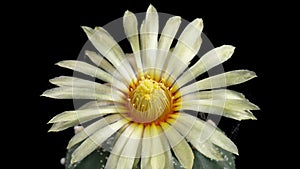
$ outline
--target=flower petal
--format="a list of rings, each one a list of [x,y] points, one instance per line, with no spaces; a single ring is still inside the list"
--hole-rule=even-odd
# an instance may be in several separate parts
[[[165,167],[165,154],[164,154],[167,149],[170,149],[169,145],[163,145],[162,140],[163,137],[161,136],[163,135],[162,130],[160,127],[155,124],[152,124],[150,128],[152,139],[151,137],[152,143],[151,157],[150,161],[152,168],[159,169],[164,169]]]
[[[182,100],[199,100],[206,99],[223,100],[229,100],[227,99],[236,100],[246,100],[245,96],[241,93],[232,90],[226,89],[217,89],[219,90],[203,91],[197,92],[188,94],[181,97]]]
[[[213,160],[219,161],[223,161],[224,160],[222,156],[218,150],[217,151],[216,146],[213,145],[211,141],[208,140],[204,142],[199,139],[197,140],[193,139],[195,140],[191,140],[192,145],[201,153],[207,157]]]
[[[186,95],[184,94],[192,93],[196,91],[201,90],[211,89],[224,87],[239,84],[245,82],[252,79],[253,78],[257,77],[256,76],[255,72],[247,70],[233,70],[235,71],[231,71],[223,73],[218,75],[212,76],[202,80],[181,88],[179,93],[181,93],[181,95]],[[180,97],[178,95],[174,97],[176,98]]]
[[[216,48],[210,51],[204,55],[187,71],[176,81],[179,88],[180,87],[187,83],[193,79],[194,79],[205,72],[214,67],[224,62],[230,58],[234,52],[235,47],[228,45],[223,45],[223,46]]]
[[[116,139],[116,143],[115,143],[111,152],[111,155],[108,160],[106,164],[106,168],[119,168],[118,165],[119,165],[119,161],[122,157],[121,155],[124,148],[125,148],[126,144],[130,138],[134,131],[137,126],[134,122],[133,124],[130,124],[124,129],[125,130],[120,132],[120,136]],[[122,161],[124,165],[130,165],[131,161],[129,158],[124,157],[123,161]],[[128,168],[132,168],[132,165],[131,167]],[[134,162],[134,157],[133,160]],[[132,164],[133,166],[133,161]],[[125,166],[124,168],[126,168]]]
[[[151,164],[151,167],[157,169],[166,169],[164,168],[165,166],[165,155],[164,153],[162,154],[156,155],[152,157],[151,158],[151,162],[150,160]]]
[[[117,168],[119,157],[119,155],[116,155],[112,153],[110,153],[109,157],[105,165],[105,169],[108,169]]]
[[[196,120],[198,119],[193,116],[183,116],[184,113],[179,113],[180,115],[179,114],[180,117],[175,120],[173,119],[168,121],[171,125],[175,127],[177,131],[179,131],[182,135],[186,135],[187,140],[200,152],[211,159],[216,160],[223,160],[222,156],[221,155],[216,149],[209,139],[201,137],[200,138],[201,133],[203,133],[202,129],[202,125],[200,126],[194,126],[197,125]],[[197,127],[201,127],[200,130],[196,130]]]
[[[175,111],[184,110],[190,110],[203,112],[213,114],[220,115],[237,120],[244,120],[249,119],[256,120],[255,116],[248,110],[249,108],[257,110],[258,108],[257,106],[249,102],[237,100],[231,100],[227,101],[221,100],[188,100],[190,101],[181,102],[181,106],[179,106],[174,109]],[[239,103],[235,105],[234,102]],[[227,104],[225,103],[228,102]]]
[[[89,137],[72,153],[71,164],[75,163],[80,161],[92,152],[97,148],[101,146],[100,145],[117,131],[123,126],[129,122],[127,119],[123,119],[118,121],[99,130]]]
[[[212,127],[210,128],[213,133],[214,130],[214,132],[211,137],[210,140],[212,143],[228,151],[237,155],[238,155],[238,150],[235,144],[223,133],[220,130],[216,129],[215,129]]]
[[[187,136],[186,136],[189,142],[190,141],[197,150],[208,157],[215,160],[223,160],[223,158],[220,153],[216,149],[216,148],[212,143],[232,153],[237,154],[238,154],[238,151],[236,145],[220,130],[214,126],[207,122],[205,122],[198,118],[185,113],[180,113],[173,125],[180,133],[184,132],[185,134],[188,129],[189,132]],[[193,121],[193,123],[189,122]]]
[[[209,138],[210,141],[216,145],[230,152],[238,155],[238,151],[236,145],[220,130],[219,129],[208,122],[202,121],[202,120],[197,118],[193,126],[193,129],[190,131],[195,130],[195,132],[193,133],[198,133],[198,137],[200,132],[202,136],[201,137],[205,138]],[[185,113],[184,112],[184,116],[192,116]],[[197,137],[197,134],[193,134],[192,135]],[[186,120],[185,122],[187,122]],[[202,134],[201,132],[202,130]]]
[[[100,27],[96,27],[94,30],[88,27],[82,27],[89,39],[95,47],[106,59],[110,61],[119,72],[125,78],[127,82],[127,85],[131,83],[131,79],[136,79],[135,75],[133,71],[125,57],[125,55],[121,48],[118,44],[113,38],[107,31]]]
[[[99,108],[91,109],[87,109],[70,111],[66,111],[57,115],[51,119],[48,123],[55,123],[67,121],[76,121],[78,120],[83,123],[84,122],[88,121],[95,118],[105,116],[103,115],[111,114],[124,113],[128,111],[126,108],[119,106],[121,107],[111,106],[108,106]]]
[[[156,60],[156,66],[155,66],[157,70],[155,73],[157,74],[155,77],[157,81],[158,81],[161,76],[162,71],[160,71],[165,69],[164,67],[168,65],[168,60],[166,59],[168,55],[171,45],[176,34],[178,30],[181,23],[181,17],[177,16],[174,16],[169,19],[164,27],[160,36],[158,44],[158,48]]]
[[[65,87],[59,87],[51,89],[45,91],[41,96],[53,98],[58,99],[94,99],[99,100],[112,101],[120,103],[124,103],[125,102],[122,97],[123,93],[122,95],[119,93],[115,93],[114,91],[110,91],[107,93],[99,92],[96,90],[92,88],[83,88],[71,87],[67,87],[63,86]]]
[[[123,24],[126,36],[130,43],[133,53],[138,71],[138,74],[141,75],[143,74],[143,66],[141,61],[140,52],[140,46],[138,33],[138,29],[137,27],[138,25],[136,16],[131,12],[130,11],[126,11],[123,18]]]
[[[172,54],[172,58],[171,56],[167,69],[166,67],[166,72],[170,75],[172,75],[173,79],[175,79],[182,73],[184,69],[186,69],[189,63],[192,59],[198,52],[202,43],[201,32],[202,34],[203,27],[203,23],[202,19],[196,19],[188,25],[184,30],[180,36]]]
[[[234,109],[239,110],[237,109],[244,110],[260,110],[260,108],[256,105],[247,100],[226,100],[225,103],[224,107],[228,108],[229,109]],[[218,103],[222,103],[223,101],[221,100],[219,101],[218,102]]]
[[[110,115],[103,118],[93,123],[86,127],[78,133],[72,137],[68,144],[67,149],[69,149],[78,143],[82,141],[94,133],[98,130],[115,122],[123,118],[122,117],[122,116],[118,114],[114,114],[116,115]]]
[[[141,25],[141,32],[140,32],[143,37],[141,40],[144,41],[140,44],[142,44],[143,53],[146,60],[145,64],[144,66],[146,70],[152,68],[154,68],[155,64],[156,55],[157,49],[158,29],[159,22],[158,21],[158,14],[155,8],[151,5],[150,5],[147,10],[146,15],[144,22],[145,23]],[[153,71],[151,71],[150,76],[153,77]]]
[[[128,139],[128,140],[122,152],[121,156],[124,157],[134,158],[138,158],[140,157],[141,143],[142,136],[144,128],[145,127],[141,124],[133,123],[134,130],[133,132]]]
[[[90,101],[84,104],[78,108],[79,110],[84,109],[92,109],[99,108],[101,106],[109,106],[116,105],[118,104],[112,101]]]
[[[202,42],[201,38],[201,34],[203,29],[203,23],[202,19],[196,19],[190,23],[184,30],[180,36],[176,45],[173,52],[174,56],[178,57],[183,63],[188,64],[190,61],[197,53],[200,48]]]
[[[184,138],[179,134],[175,128],[171,126],[167,123],[166,122],[162,122],[161,125],[162,129],[163,129],[165,134],[168,139],[169,143],[173,150],[177,158],[183,167],[184,168],[191,169],[193,166],[194,159],[194,155],[191,149],[191,148]]]
[[[174,169],[173,159],[172,154],[170,150],[166,150],[165,154],[164,152],[165,158],[165,166],[164,164],[165,168],[166,169]],[[166,137],[165,139],[167,140]]]
[[[151,135],[151,128],[148,124],[147,126],[145,126],[143,134],[142,146],[141,157],[141,168],[146,169],[151,169],[150,159],[151,155],[152,146]]]
[[[137,29],[138,24],[136,16],[131,12],[127,10],[124,14],[123,19],[123,24],[125,33],[129,42],[130,42],[133,52],[139,52],[140,48],[138,36],[138,27]]]
[[[101,55],[93,51],[86,50],[85,53],[86,57],[87,55],[88,57],[93,63],[107,72],[113,75],[113,77],[117,77],[122,80],[122,82],[126,83],[126,80],[122,79],[121,77],[122,77],[120,73]]]
[[[247,100],[239,100],[235,99],[231,100],[223,100],[211,99],[195,100],[185,99],[181,101],[183,102],[176,103],[173,105],[178,106],[186,107],[195,105],[202,106],[207,106],[218,107],[231,110],[259,110],[259,107],[252,103]],[[178,110],[177,107],[176,110]]]
[[[118,167],[116,168],[132,168],[134,164],[135,159],[140,157],[141,145],[141,140],[143,132],[144,126],[141,124],[138,125],[134,123],[135,124],[132,124],[136,126],[133,132],[129,137],[127,142],[123,149],[118,162]],[[115,146],[120,146],[116,144],[115,144]]]
[[[126,85],[115,78],[110,74],[94,66],[87,63],[80,61],[70,60],[66,60],[57,63],[58,66],[74,70],[84,74],[88,75],[92,77],[95,77],[106,82],[109,82],[113,86],[121,90],[122,91],[126,91]]]
[[[159,140],[160,144],[161,145],[157,146],[158,148],[151,149],[156,151],[152,151],[153,155],[163,153],[164,157],[164,166],[163,164],[161,165],[165,167],[163,168],[166,169],[172,169],[174,168],[172,155],[169,143],[167,138],[165,134],[164,134],[162,129],[161,126],[157,126],[154,132],[152,128],[151,135],[153,135],[153,133],[158,133],[155,135],[157,135],[156,137],[152,137],[152,145],[157,144],[158,141],[156,140]],[[160,151],[159,148],[160,147],[162,147]]]
[[[98,93],[108,93],[115,92],[121,95],[125,95],[124,94],[114,89],[109,86],[98,83],[91,81],[79,78],[67,76],[61,76],[48,80],[51,81],[49,82],[58,86],[66,86],[78,88],[84,88],[88,89],[93,90]]]
[[[76,125],[80,124],[79,120],[75,121],[66,121],[54,123],[51,128],[50,128],[48,132],[57,132],[67,129],[67,128],[72,127]]]
[[[108,149],[111,149],[111,153],[109,154],[113,154],[117,156],[118,161],[120,157],[120,155],[130,136],[134,130],[136,126],[131,124],[132,123],[128,123],[128,124],[124,126],[115,134],[114,138],[114,142],[113,145]]]

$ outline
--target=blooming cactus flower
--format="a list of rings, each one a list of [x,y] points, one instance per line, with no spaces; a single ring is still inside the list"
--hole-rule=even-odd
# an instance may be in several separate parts
[[[53,124],[51,131],[61,131],[70,127],[89,122],[85,128],[76,133],[69,143],[68,149],[75,145],[80,144],[72,154],[71,163],[79,162],[96,149],[102,146],[105,141],[114,135],[115,140],[109,157],[106,164],[105,168],[131,168],[138,160],[142,168],[160,168],[164,169],[173,168],[172,158],[173,154],[184,168],[192,168],[194,160],[193,148],[209,158],[215,160],[224,160],[220,153],[216,150],[216,146],[238,155],[238,150],[234,143],[222,132],[215,126],[192,115],[186,111],[202,112],[220,115],[237,120],[256,119],[250,110],[259,110],[257,106],[249,102],[243,94],[224,88],[224,87],[242,83],[256,77],[254,72],[246,70],[236,70],[219,74],[191,83],[192,80],[212,68],[228,60],[234,52],[235,47],[228,45],[220,46],[206,53],[193,65],[188,66],[200,48],[202,41],[201,35],[203,27],[203,19],[196,19],[187,25],[181,34],[174,48],[170,49],[172,43],[181,23],[181,18],[177,16],[171,17],[166,23],[159,37],[158,35],[159,23],[159,17],[155,8],[151,4],[147,11],[145,20],[141,24],[139,32],[136,15],[126,10],[123,19],[125,33],[133,51],[132,55],[126,55],[118,44],[108,32],[101,27],[92,28],[82,27],[90,41],[99,52],[87,51],[85,53],[94,65],[81,61],[72,60],[60,61],[57,65],[66,68],[100,79],[105,83],[95,82],[75,77],[62,76],[49,80],[58,87],[45,91],[42,96],[59,99],[94,99],[78,110],[66,111],[56,116],[48,122]]]

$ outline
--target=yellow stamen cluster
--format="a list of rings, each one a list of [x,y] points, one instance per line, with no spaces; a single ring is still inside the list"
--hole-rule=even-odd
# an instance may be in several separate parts
[[[141,79],[136,85],[136,88],[132,90],[129,96],[130,104],[131,108],[131,112],[130,116],[132,117],[134,121],[141,123],[148,123],[158,121],[167,115],[171,110],[172,101],[172,97],[170,92],[163,82],[163,81],[158,82],[154,80],[149,77]]]

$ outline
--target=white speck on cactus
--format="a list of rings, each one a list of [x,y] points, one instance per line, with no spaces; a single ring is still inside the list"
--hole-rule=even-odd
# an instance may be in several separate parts
[[[64,157],[60,159],[60,163],[63,165],[65,165],[65,163],[66,159]]]
[[[74,130],[75,134],[76,134],[84,129],[84,127],[82,126],[74,126]]]

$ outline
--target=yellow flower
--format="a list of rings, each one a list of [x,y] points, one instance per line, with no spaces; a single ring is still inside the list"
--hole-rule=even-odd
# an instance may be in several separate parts
[[[222,88],[241,83],[256,77],[254,72],[246,70],[236,70],[209,77],[205,79],[191,83],[192,80],[212,68],[228,60],[234,52],[234,46],[224,45],[208,52],[204,55],[192,66],[188,66],[200,48],[202,42],[201,35],[203,27],[202,19],[196,19],[189,24],[181,34],[174,48],[170,49],[172,43],[181,23],[181,18],[177,16],[169,18],[158,38],[159,17],[155,9],[151,4],[147,11],[145,20],[142,22],[139,33],[137,19],[133,13],[126,11],[123,18],[124,29],[133,51],[132,56],[126,55],[118,44],[108,32],[101,27],[94,28],[82,27],[91,42],[100,53],[89,51],[85,53],[96,66],[80,61],[71,60],[61,61],[57,65],[100,79],[104,84],[69,76],[60,76],[49,81],[59,87],[44,91],[43,96],[59,99],[93,99],[78,110],[62,112],[48,122],[53,124],[51,131],[60,131],[73,126],[89,122],[85,128],[77,133],[69,142],[68,149],[79,143],[79,147],[72,154],[71,163],[79,162],[96,149],[100,147],[108,139],[114,136],[114,143],[109,157],[106,164],[106,168],[131,168],[139,161],[142,168],[159,168],[164,169],[173,168],[172,155],[174,154],[183,167],[189,169],[193,167],[194,156],[191,146],[207,157],[216,160],[223,160],[215,145],[235,154],[239,154],[237,148],[231,140],[212,124],[204,121],[192,115],[186,111],[211,113],[238,120],[255,119],[250,110],[259,110],[257,106],[251,103],[240,93]]]

